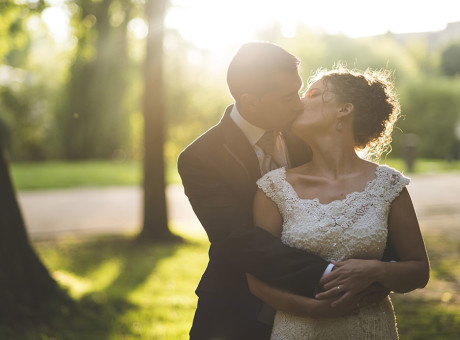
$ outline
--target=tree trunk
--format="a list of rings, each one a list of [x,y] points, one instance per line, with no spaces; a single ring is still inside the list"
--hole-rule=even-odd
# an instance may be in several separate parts
[[[147,38],[147,50],[145,64],[144,109],[144,216],[143,227],[138,239],[149,241],[162,241],[173,237],[168,227],[168,223],[165,190],[165,186],[164,138],[164,96],[163,73],[163,43],[166,0],[148,0],[146,4],[146,15],[149,27],[149,32]]]
[[[16,197],[9,171],[4,149],[0,144],[0,268],[0,324],[16,323],[28,319],[35,319],[46,310],[48,303],[59,294],[58,286],[38,257],[30,244],[21,212]]]

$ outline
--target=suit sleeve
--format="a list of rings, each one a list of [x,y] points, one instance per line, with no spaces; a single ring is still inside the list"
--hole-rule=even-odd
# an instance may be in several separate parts
[[[178,169],[188,198],[196,214],[206,231],[212,245],[217,253],[243,272],[247,272],[274,286],[294,293],[312,297],[318,282],[327,266],[328,262],[317,256],[285,245],[277,238],[260,228],[253,226],[253,220],[252,209],[248,210],[235,196],[222,178],[208,169],[205,161],[185,151],[178,159]]]

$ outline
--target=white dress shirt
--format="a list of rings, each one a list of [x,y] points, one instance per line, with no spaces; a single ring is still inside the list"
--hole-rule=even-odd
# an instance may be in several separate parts
[[[238,112],[236,105],[234,105],[230,114],[230,116],[235,123],[240,129],[243,133],[253,148],[256,154],[262,169],[262,163],[264,159],[265,154],[261,147],[256,144],[264,134],[267,131],[250,123]],[[275,132],[275,146],[272,157],[276,163],[289,169],[290,165],[287,147],[285,142],[280,132]]]

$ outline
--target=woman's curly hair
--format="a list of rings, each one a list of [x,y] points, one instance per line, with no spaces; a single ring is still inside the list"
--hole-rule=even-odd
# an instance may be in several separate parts
[[[352,70],[340,65],[332,70],[318,70],[314,78],[315,81],[319,79],[324,79],[326,86],[332,85],[332,88],[327,90],[336,95],[339,100],[352,103],[354,108],[353,130],[356,149],[364,150],[367,157],[379,160],[381,155],[385,152],[387,153],[391,151],[391,137],[394,125],[400,115],[400,105],[396,97],[390,71],[386,70],[374,70],[368,69],[364,72]]]

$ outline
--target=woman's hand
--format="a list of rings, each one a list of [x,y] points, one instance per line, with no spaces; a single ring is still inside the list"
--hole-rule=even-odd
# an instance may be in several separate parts
[[[342,305],[342,302],[347,302],[344,304],[349,304],[349,300],[360,297],[361,293],[365,291],[370,285],[377,281],[377,275],[382,262],[377,260],[363,260],[352,259],[340,262],[332,262],[335,266],[333,271],[320,280],[323,290],[323,292],[317,294],[316,299],[333,299],[340,295],[342,296],[332,302],[332,307]]]
[[[275,309],[299,316],[303,317],[322,318],[327,318],[340,317],[352,315],[358,313],[358,305],[359,299],[353,299],[336,307],[331,306],[333,299],[318,300],[303,296],[297,295],[277,289],[261,281],[250,274],[246,273],[249,288],[251,293],[270,305]]]

